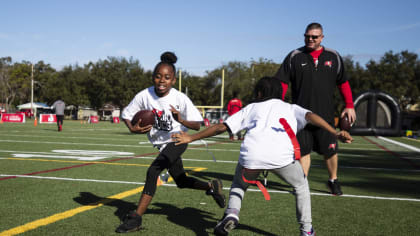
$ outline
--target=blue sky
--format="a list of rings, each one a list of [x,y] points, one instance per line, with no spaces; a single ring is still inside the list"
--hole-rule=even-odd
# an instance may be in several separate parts
[[[377,60],[388,51],[400,52],[404,50],[420,54],[420,1],[409,0],[405,1],[374,0],[356,1],[320,1],[228,0],[197,1],[188,0],[178,1],[90,0],[55,1],[49,0],[35,1],[33,0],[2,1],[0,9],[0,57],[11,56],[14,62],[29,61],[35,63],[42,60],[57,69],[67,65],[82,65],[112,56],[138,59],[144,69],[152,69],[159,60],[160,54],[167,50],[176,52],[178,59],[177,67],[196,75],[202,75],[208,70],[212,70],[230,61],[238,61],[249,62],[264,57],[280,64],[288,52],[303,45],[303,33],[307,24],[316,21],[324,26],[324,46],[337,50],[343,56],[352,55],[354,60],[363,65],[371,59]]]

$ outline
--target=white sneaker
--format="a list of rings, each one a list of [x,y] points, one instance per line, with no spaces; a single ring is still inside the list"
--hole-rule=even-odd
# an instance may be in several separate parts
[[[239,222],[239,218],[237,215],[233,214],[229,214],[225,216],[224,217],[221,221],[220,220],[214,229],[214,234],[217,235],[228,235],[229,232],[233,230],[237,226]]]
[[[312,227],[310,232],[309,232],[302,230],[301,229],[301,233],[300,236],[315,236],[316,234],[313,228]]]

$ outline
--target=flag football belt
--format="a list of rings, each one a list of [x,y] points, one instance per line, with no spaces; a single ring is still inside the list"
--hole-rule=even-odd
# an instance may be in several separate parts
[[[248,180],[246,179],[244,173],[246,172],[259,171],[261,170],[253,170],[245,168],[242,171],[242,178],[245,183],[254,184],[256,184],[263,194],[266,201],[270,200],[270,196],[267,190],[262,183],[258,180]]]
[[[300,146],[294,132],[291,128],[290,126],[284,118],[281,118],[279,121],[281,125],[282,125],[290,139],[293,145],[294,151],[295,160],[299,160],[301,157]],[[244,173],[247,172],[258,171],[260,170],[253,170],[245,168],[244,168],[242,172],[242,178],[245,183],[254,184],[256,184],[259,189],[263,193],[264,197],[267,201],[270,200],[270,196],[267,190],[263,184],[258,180],[247,180],[245,177]]]
[[[279,122],[282,124],[292,143],[294,150],[295,160],[299,160],[301,157],[300,146],[298,141],[294,132],[290,126],[284,118],[280,118]]]

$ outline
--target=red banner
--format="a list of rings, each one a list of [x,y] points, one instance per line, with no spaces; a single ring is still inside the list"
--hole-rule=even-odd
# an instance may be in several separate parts
[[[205,118],[204,121],[205,127],[209,127],[210,126],[210,122],[208,118]]]
[[[50,123],[52,124],[57,122],[57,119],[55,114],[40,114],[39,124],[40,123]]]
[[[114,123],[118,123],[116,124],[120,123],[120,121],[119,117],[112,117],[113,124]]]
[[[88,122],[91,123],[98,123],[99,121],[98,116],[90,116]]]
[[[3,113],[1,116],[1,121],[4,122],[24,123],[25,123],[25,114],[23,113],[16,113],[12,114],[8,113]]]

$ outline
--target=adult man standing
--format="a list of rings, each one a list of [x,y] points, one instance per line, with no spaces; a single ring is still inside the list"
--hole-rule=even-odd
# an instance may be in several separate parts
[[[322,25],[318,23],[312,23],[307,26],[304,36],[306,45],[289,53],[283,62],[275,77],[281,80],[283,88],[283,96],[286,92],[290,81],[291,85],[292,93],[292,102],[301,106],[319,115],[331,125],[334,125],[334,89],[337,86],[345,102],[345,108],[341,114],[341,117],[347,116],[350,122],[353,124],[356,118],[351,89],[346,76],[341,56],[334,50],[322,46],[321,43],[324,37]],[[324,156],[329,175],[329,180],[327,184],[332,194],[337,195],[342,195],[341,188],[337,178],[338,160],[337,150],[338,151],[337,140],[330,134],[319,128],[309,125],[302,129],[297,135],[301,148],[301,152],[302,156],[301,161],[305,174],[308,175],[310,164],[310,154],[312,150]]]
[[[55,112],[57,121],[58,131],[62,131],[62,128],[64,117],[65,103],[59,98],[58,100],[53,103],[52,108]]]

